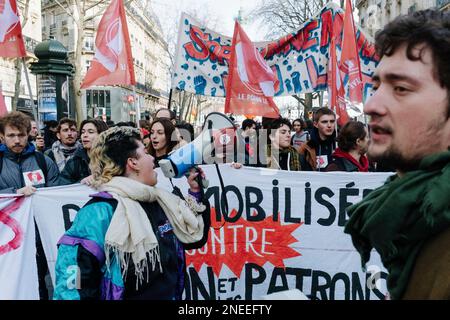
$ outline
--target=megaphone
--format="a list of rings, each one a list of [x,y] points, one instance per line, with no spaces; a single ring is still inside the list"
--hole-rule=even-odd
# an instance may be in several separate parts
[[[216,154],[228,150],[234,146],[235,136],[235,128],[233,122],[224,114],[217,112],[211,112],[205,119],[201,132],[198,137],[188,144],[170,153],[166,159],[163,159],[158,162],[163,174],[168,178],[179,178],[186,174],[191,168],[197,165],[214,163]]]

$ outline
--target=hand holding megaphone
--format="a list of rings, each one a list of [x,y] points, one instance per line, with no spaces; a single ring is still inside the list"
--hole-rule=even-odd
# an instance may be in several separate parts
[[[191,168],[189,172],[185,174],[187,178],[190,189],[193,192],[200,192],[202,187],[204,189],[208,188],[209,182],[206,178],[204,171],[199,167],[195,166],[195,167]]]

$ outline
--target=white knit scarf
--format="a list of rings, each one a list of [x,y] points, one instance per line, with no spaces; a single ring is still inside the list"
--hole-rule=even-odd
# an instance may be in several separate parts
[[[165,213],[177,238],[184,243],[192,243],[198,241],[202,238],[204,225],[202,216],[197,214],[199,208],[189,204],[177,196],[167,191],[155,187],[151,187],[129,178],[120,176],[116,176],[110,181],[99,188],[100,191],[105,191],[111,194],[118,203],[105,237],[105,245],[106,265],[110,266],[110,252],[116,253],[122,270],[122,276],[126,277],[130,255],[135,266],[137,279],[142,282],[145,270],[149,271],[148,262],[150,262],[154,271],[157,261],[162,273],[158,242],[146,213],[138,202],[152,202],[157,201]]]

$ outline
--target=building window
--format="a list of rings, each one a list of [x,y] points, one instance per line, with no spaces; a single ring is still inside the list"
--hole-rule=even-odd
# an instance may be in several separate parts
[[[86,106],[87,114],[88,118],[96,118],[100,117],[102,118],[107,117],[105,118],[111,117],[110,90],[86,90]]]
[[[93,36],[85,36],[84,41],[84,48],[85,50],[94,51],[94,40]]]

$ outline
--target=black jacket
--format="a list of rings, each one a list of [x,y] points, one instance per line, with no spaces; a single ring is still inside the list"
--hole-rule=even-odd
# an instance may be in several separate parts
[[[22,173],[34,171],[40,169],[42,170],[45,176],[45,184],[35,185],[36,188],[45,187],[49,187],[58,185],[59,170],[54,162],[49,157],[45,156],[44,157],[46,165],[46,170],[40,167],[36,157],[35,145],[29,144],[21,154],[16,154],[10,151],[4,144],[0,144],[0,161],[2,161],[0,175],[0,193],[16,193],[16,190],[25,187],[25,181]]]
[[[302,157],[300,157],[301,164],[302,170],[307,171],[311,171],[316,170],[321,171],[325,171],[325,168],[319,170],[312,167],[310,161],[315,161],[316,157],[323,156],[327,155],[328,164],[332,162],[332,154],[336,147],[336,131],[334,131],[332,135],[325,140],[321,140],[319,133],[317,128],[313,128],[310,135],[310,139],[302,149]],[[308,155],[305,153],[309,153],[308,149],[314,151]]]
[[[59,185],[65,185],[77,183],[83,179],[91,174],[89,167],[89,162],[90,160],[85,149],[81,147],[75,151],[74,156],[68,161],[60,175]]]
[[[325,171],[329,172],[330,171],[336,171],[355,172],[359,172],[359,168],[349,160],[341,157],[332,157],[332,162],[328,164],[328,165],[325,170]]]

